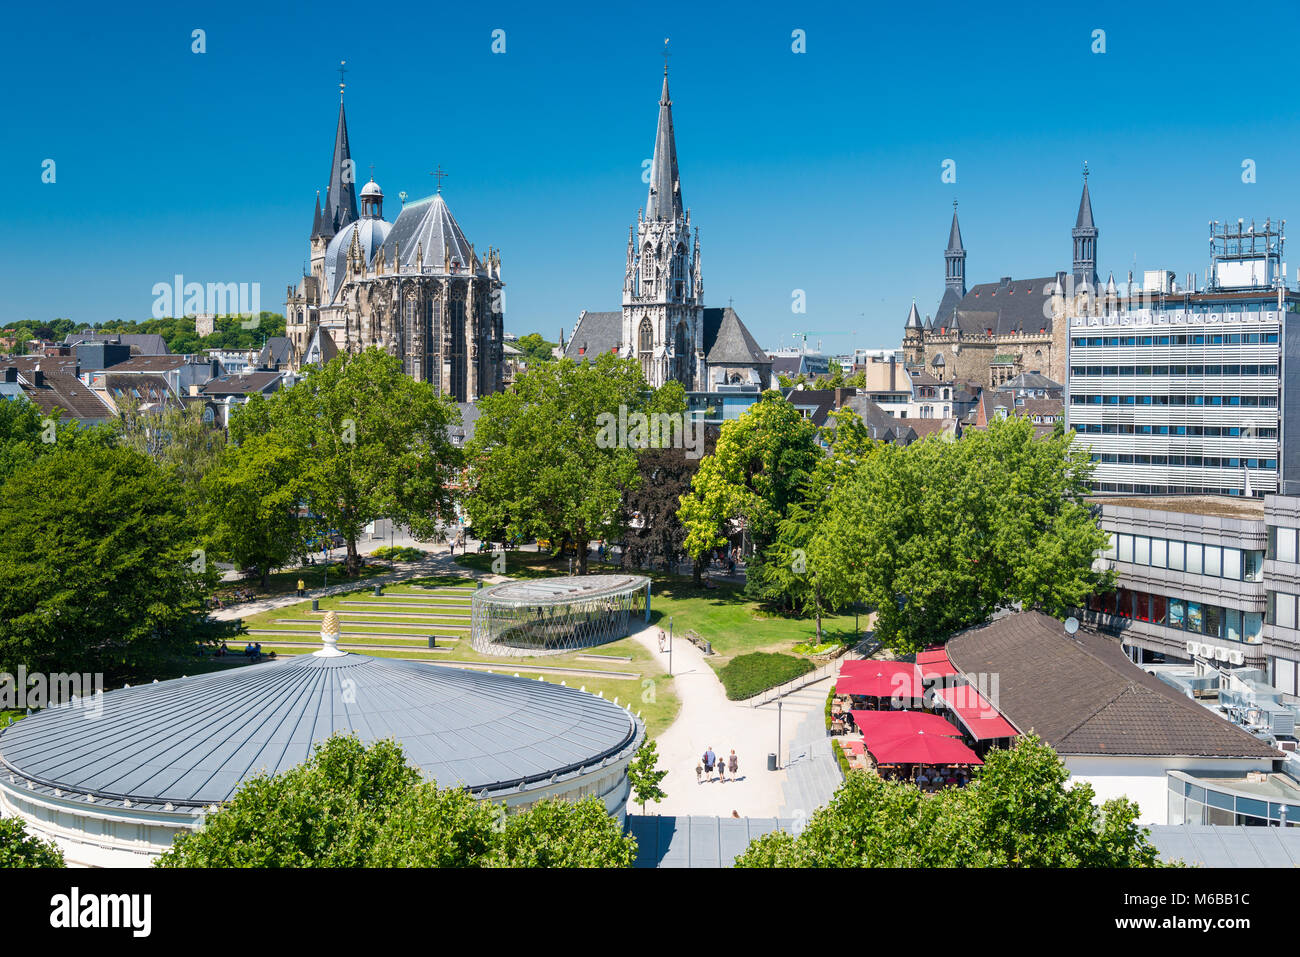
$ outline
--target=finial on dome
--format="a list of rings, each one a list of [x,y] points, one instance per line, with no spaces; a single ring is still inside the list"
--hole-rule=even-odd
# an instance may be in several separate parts
[[[338,657],[347,654],[338,647],[341,630],[338,616],[336,612],[328,611],[323,619],[321,632],[322,648],[313,654],[318,657]]]

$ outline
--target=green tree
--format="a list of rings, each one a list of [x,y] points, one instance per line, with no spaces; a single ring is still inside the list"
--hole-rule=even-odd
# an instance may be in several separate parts
[[[467,451],[471,492],[465,506],[472,523],[485,538],[499,531],[511,537],[549,537],[556,541],[572,540],[577,549],[579,574],[586,574],[589,543],[599,539],[617,539],[623,532],[623,495],[638,482],[637,450],[641,436],[616,434],[619,421],[635,422],[638,414],[684,412],[684,393],[678,383],[670,383],[655,393],[648,392],[638,364],[603,353],[592,365],[565,359],[532,368],[518,377],[511,391],[483,397],[473,439]]]
[[[710,454],[716,445],[717,429],[709,426],[705,431],[703,447],[696,452],[681,448],[648,448],[637,453],[639,480],[625,495],[624,508],[627,515],[626,560],[634,567],[652,564],[661,557],[667,570],[675,569],[686,557],[685,543],[687,532],[678,515],[681,497],[689,492],[692,480],[700,465],[702,455]],[[697,574],[702,571],[702,564],[696,558]]]
[[[815,568],[825,596],[836,607],[857,600],[876,609],[876,635],[896,650],[911,651],[989,617],[996,609],[1019,603],[1058,615],[1081,604],[1092,591],[1106,587],[1110,577],[1093,571],[1094,555],[1108,543],[1085,497],[1092,466],[1086,454],[1071,446],[1069,435],[1039,440],[1027,419],[1007,419],[952,443],[933,437],[904,448],[885,446],[863,460],[845,480],[837,482],[807,549],[809,567]]]
[[[526,367],[531,368],[535,365],[553,361],[552,349],[558,344],[547,341],[538,333],[531,333],[517,339],[516,346],[523,354]]]
[[[660,802],[666,795],[659,785],[668,772],[658,767],[657,744],[651,739],[647,738],[636,754],[628,769],[629,781],[636,800],[641,806],[644,815],[647,802]]]
[[[748,564],[761,564],[779,526],[822,453],[816,443],[816,427],[775,391],[767,391],[741,417],[724,423],[713,454],[704,458],[692,481],[690,492],[682,497],[679,517],[687,531],[685,550],[698,559],[727,542],[729,533],[738,526],[746,529],[754,552]]]
[[[214,556],[232,561],[240,568],[259,572],[265,589],[273,570],[305,553],[309,524],[298,514],[305,487],[298,449],[285,443],[278,432],[247,437],[241,444],[227,446],[216,466],[205,477],[202,488],[207,539]]]
[[[224,431],[204,421],[202,405],[196,404],[183,407],[169,406],[161,410],[142,410],[138,400],[130,399],[120,405],[119,431],[121,444],[151,457],[180,481],[181,485],[197,502],[200,485],[205,475],[219,459],[226,442]]]
[[[196,530],[177,481],[142,454],[126,448],[69,448],[42,456],[9,478],[0,497],[0,670],[13,671],[18,664],[40,671],[127,670],[151,666],[176,654],[192,653],[207,595],[216,581],[215,569],[194,551]]]
[[[337,531],[346,541],[348,574],[357,575],[361,563],[357,543],[365,526],[383,516],[405,523],[418,538],[434,538],[440,525],[454,517],[454,489],[462,458],[448,437],[448,427],[460,418],[454,404],[428,383],[417,382],[403,372],[400,360],[372,347],[355,355],[344,353],[309,374],[295,386],[277,392],[264,402],[249,403],[232,417],[231,437],[242,443],[251,435],[273,433],[297,455],[302,489],[313,514],[328,528]]]
[[[853,770],[827,806],[818,810],[798,836],[776,831],[752,843],[735,863],[742,867],[943,867],[1124,868],[1157,866],[1158,860],[1147,830],[1137,824],[1139,807],[1127,799],[1111,799],[1097,806],[1092,786],[1081,781],[1067,787],[1069,772],[1054,751],[1033,734],[1019,738],[1012,749],[990,751],[970,784],[927,795],[909,783],[886,781],[869,772]]]
[[[25,821],[15,817],[0,817],[0,869],[19,868],[61,868],[65,866],[64,856],[54,842],[42,840],[27,833]]]
[[[207,817],[201,830],[182,836],[156,863],[162,867],[629,867],[635,857],[636,845],[596,797],[575,803],[547,799],[524,811],[509,814],[502,805],[476,800],[461,788],[439,789],[407,764],[400,746],[388,740],[365,746],[354,735],[336,735],[319,745],[304,764],[276,776],[258,775],[241,786],[227,804]]]

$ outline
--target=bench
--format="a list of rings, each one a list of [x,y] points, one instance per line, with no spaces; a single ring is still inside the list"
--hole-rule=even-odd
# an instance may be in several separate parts
[[[687,640],[700,649],[707,655],[714,654],[711,644],[708,640],[703,639],[694,629],[688,630],[683,634]]]

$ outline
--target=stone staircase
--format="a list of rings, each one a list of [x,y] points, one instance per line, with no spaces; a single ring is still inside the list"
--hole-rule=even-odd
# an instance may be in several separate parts
[[[787,777],[783,790],[783,803],[778,817],[806,823],[816,809],[828,803],[843,779],[832,750],[832,742],[825,729],[824,709],[820,707],[809,711],[795,728],[788,750]]]

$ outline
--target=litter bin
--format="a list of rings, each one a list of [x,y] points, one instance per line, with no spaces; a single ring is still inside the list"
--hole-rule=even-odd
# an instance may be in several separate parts
[[[312,598],[311,603],[312,611],[319,611],[319,604],[318,599]]]
[[[383,595],[382,586],[380,585],[375,585],[373,589],[373,595],[378,597]]]
[[[767,768],[769,771],[773,771],[777,770],[777,756],[774,752],[767,755]]]

